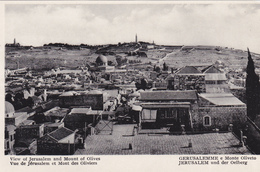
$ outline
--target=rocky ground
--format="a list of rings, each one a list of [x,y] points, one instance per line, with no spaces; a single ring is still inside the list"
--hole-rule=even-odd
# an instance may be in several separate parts
[[[240,50],[228,48],[220,48],[198,49],[194,46],[196,48],[188,49],[184,50],[180,48],[164,49],[156,49],[145,51],[148,57],[129,56],[124,53],[118,53],[114,55],[107,55],[108,61],[115,62],[117,57],[123,58],[127,58],[129,60],[139,60],[141,65],[142,63],[149,64],[155,64],[159,61],[166,64],[171,67],[178,68],[188,65],[199,64],[210,64],[214,63],[218,60],[222,61],[227,67],[233,70],[240,69],[245,69],[247,64],[247,52]],[[84,48],[86,49],[72,49],[72,50],[55,47],[49,49],[42,47],[37,47],[32,49],[24,49],[10,48],[6,49],[6,58],[5,56],[6,63],[5,67],[9,69],[14,69],[26,67],[33,69],[50,68],[54,68],[62,66],[73,68],[79,66],[83,66],[90,63],[94,62],[98,55],[95,50]],[[255,61],[255,66],[258,72],[260,68],[260,55],[258,54],[252,53],[253,60]]]

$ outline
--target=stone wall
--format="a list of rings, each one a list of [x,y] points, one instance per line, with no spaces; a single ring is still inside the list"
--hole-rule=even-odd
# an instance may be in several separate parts
[[[200,93],[202,92],[206,92],[205,83],[205,76],[199,75],[175,75],[174,77],[173,90],[196,90]]]
[[[43,136],[44,132],[44,124],[40,125],[30,126],[19,126],[21,127],[17,128],[16,133],[16,139],[18,139],[23,138],[21,139],[28,138],[39,138]]]
[[[197,115],[196,112],[192,114],[194,130],[197,131],[211,131],[216,128],[217,128],[221,131],[228,131],[229,125],[233,123],[233,129],[241,129],[245,126],[247,119],[246,111],[246,107],[222,107],[211,106],[207,107],[199,107]],[[204,116],[209,116],[210,118],[210,123],[212,123],[208,126],[203,125],[203,117],[206,117]]]
[[[8,125],[13,125],[17,126],[23,122],[27,119],[27,113],[25,112],[21,112],[23,113],[16,113],[14,117],[5,118],[5,124]]]
[[[56,143],[45,142],[40,140],[39,140],[37,142],[37,154],[40,155],[71,155],[75,153],[76,149],[76,145],[74,144]]]
[[[67,108],[73,106],[89,106],[94,110],[103,110],[103,94],[99,94],[95,95],[84,95],[66,96],[60,96],[59,99],[59,103],[60,107],[63,107]]]
[[[50,133],[51,132],[61,127],[64,127],[65,126],[64,123],[62,123],[58,126],[45,126],[44,129],[44,134]]]
[[[94,116],[90,115],[82,114],[74,114],[70,115],[67,115],[64,120],[64,125],[65,127],[70,129],[74,131],[74,130],[79,129],[85,128],[88,124],[93,123],[95,121]]]
[[[247,137],[247,143],[250,148],[257,154],[260,154],[260,129],[254,122],[249,119],[248,118],[247,125],[248,126],[246,131],[244,131],[244,133]]]
[[[246,89],[244,88],[240,88],[242,89],[232,89],[230,90],[232,94],[236,97],[241,101],[244,103],[246,103]]]
[[[230,91],[229,86],[228,88],[228,84],[224,84],[226,83],[222,84],[206,84],[206,92],[209,93],[229,93]]]

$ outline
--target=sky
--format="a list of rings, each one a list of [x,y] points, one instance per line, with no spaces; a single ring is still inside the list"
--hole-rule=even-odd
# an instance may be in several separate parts
[[[5,43],[12,43],[14,39],[22,45],[27,45],[40,46],[47,43],[53,43],[58,42],[72,44],[79,44],[83,43],[92,45],[121,43],[134,41],[137,33],[139,41],[143,41],[154,42],[161,45],[211,45],[232,47],[245,50],[248,46],[251,51],[260,53],[260,4],[235,4],[231,3],[219,4],[187,4],[182,3],[176,4],[147,4],[80,4],[76,5],[72,4],[45,4],[41,5],[29,4],[7,4],[5,7]]]

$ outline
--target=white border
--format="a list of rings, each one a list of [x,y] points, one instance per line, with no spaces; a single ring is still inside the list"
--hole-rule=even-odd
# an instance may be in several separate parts
[[[260,171],[260,156],[257,154],[257,161],[250,161],[248,165],[220,165],[198,166],[189,165],[185,166],[178,166],[178,160],[181,155],[131,155],[125,156],[121,155],[105,156],[106,155],[98,156],[94,156],[102,158],[97,166],[36,166],[30,167],[16,166],[10,166],[9,160],[11,156],[4,156],[4,143],[2,140],[0,144],[1,150],[0,155],[1,159],[0,163],[1,171],[43,171],[54,171],[58,170],[67,171],[133,171],[157,171],[179,171],[183,172],[192,170],[193,171],[227,171],[251,171],[253,172]],[[2,138],[4,138],[4,66],[4,56],[5,58],[4,50],[5,40],[4,42],[5,30],[4,24],[5,16],[5,4],[260,4],[260,1],[251,1],[247,2],[243,1],[223,1],[219,2],[215,1],[149,1],[72,1],[74,2],[68,1],[2,1],[0,4],[0,53],[1,54],[0,63],[2,65],[1,69],[1,90],[0,88],[1,101],[0,99],[2,113],[1,124],[2,128],[0,136]]]

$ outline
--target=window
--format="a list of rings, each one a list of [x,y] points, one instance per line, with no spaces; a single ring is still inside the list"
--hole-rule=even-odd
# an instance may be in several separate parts
[[[206,81],[206,84],[215,84],[215,81]]]
[[[211,117],[207,115],[208,116],[204,116],[203,119],[203,125],[206,126],[211,126]]]
[[[156,118],[157,110],[154,110],[144,109],[142,113],[142,119],[147,119],[156,120]]]
[[[217,81],[217,84],[225,84],[225,81]]]
[[[7,149],[11,148],[9,146],[9,142],[7,140],[6,145],[6,149]]]
[[[172,114],[170,110],[169,109],[165,109],[165,118],[171,118],[171,114]]]
[[[165,115],[166,113],[165,118],[175,118],[176,117],[176,113],[177,113],[176,109],[168,109],[164,110],[166,111]]]

